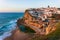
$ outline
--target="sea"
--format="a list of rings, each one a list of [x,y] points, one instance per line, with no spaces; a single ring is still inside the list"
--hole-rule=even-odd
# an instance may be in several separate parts
[[[5,38],[10,36],[11,35],[13,34],[11,32],[16,29],[16,27],[17,23],[16,23],[18,19],[23,17],[24,16],[24,12],[1,12],[0,15],[0,40],[4,40]]]

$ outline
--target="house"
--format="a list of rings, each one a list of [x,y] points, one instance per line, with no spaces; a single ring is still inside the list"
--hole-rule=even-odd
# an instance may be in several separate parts
[[[48,7],[49,8],[40,8],[36,9],[32,8],[25,10],[25,13],[23,18],[22,18],[24,21],[22,25],[28,26],[29,27],[35,31],[37,33],[42,33],[47,34],[52,30],[50,26],[50,22],[52,25],[53,22],[49,21],[51,20],[47,20],[53,15],[51,14],[56,14],[57,10],[56,8],[52,8]],[[53,21],[53,20],[52,19],[52,21]]]

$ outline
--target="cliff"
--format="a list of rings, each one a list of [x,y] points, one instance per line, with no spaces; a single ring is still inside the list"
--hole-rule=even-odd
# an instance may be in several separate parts
[[[21,29],[21,25],[24,25],[24,28],[27,28],[28,26],[28,30],[30,27],[30,29],[35,31],[35,33],[42,34],[42,35],[46,35],[54,31],[55,29],[56,31],[56,25],[54,24],[58,23],[58,20],[57,20],[51,17],[54,16],[51,14],[56,14],[57,13],[58,15],[57,10],[58,9],[52,8],[48,8],[42,9],[44,8],[40,9],[28,9],[26,10],[22,19],[18,19],[17,22],[18,27],[20,27]],[[22,30],[23,30],[24,29],[22,29]]]

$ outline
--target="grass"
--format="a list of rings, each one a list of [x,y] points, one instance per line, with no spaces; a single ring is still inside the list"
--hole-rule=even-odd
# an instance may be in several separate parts
[[[47,35],[43,36],[37,36],[32,38],[31,40],[60,40],[60,22],[56,24],[56,28],[58,28],[53,32]]]
[[[50,40],[59,40],[60,38],[60,22],[56,24],[56,28],[58,28],[53,32],[48,35],[47,34],[47,39]]]

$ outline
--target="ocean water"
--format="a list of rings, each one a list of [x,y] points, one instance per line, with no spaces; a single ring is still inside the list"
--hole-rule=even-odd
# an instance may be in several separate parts
[[[16,25],[17,19],[21,18],[22,16],[23,18],[24,12],[6,12],[8,13],[4,12],[6,13],[0,13],[0,40],[3,40],[7,37],[11,35],[11,31],[15,30],[16,29]]]

